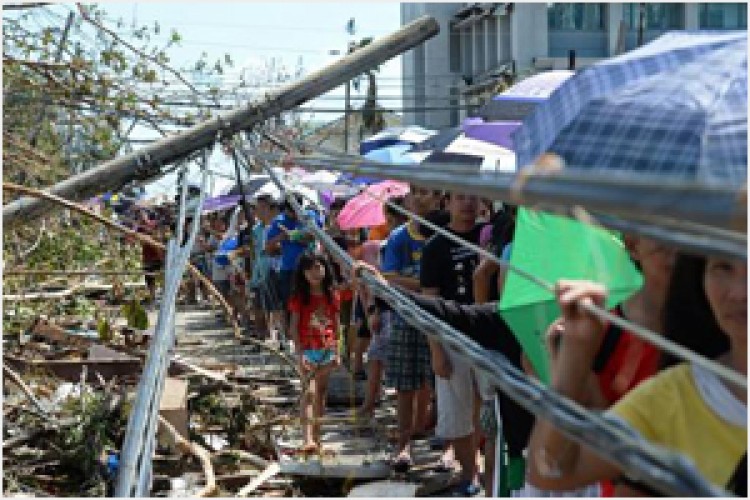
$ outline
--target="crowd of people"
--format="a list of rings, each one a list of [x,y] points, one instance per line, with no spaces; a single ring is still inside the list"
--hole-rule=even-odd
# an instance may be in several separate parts
[[[308,216],[357,262],[350,270],[321,244],[298,217],[291,203],[260,195],[249,204],[203,217],[191,260],[226,297],[237,320],[247,328],[246,334],[269,340],[296,354],[302,373],[310,377],[310,390],[299,404],[305,440],[300,453],[320,452],[319,418],[325,415],[326,392],[331,371],[342,364],[359,380],[368,380],[365,402],[356,412],[358,417],[369,418],[381,403],[383,385],[396,390],[398,433],[392,467],[402,473],[414,464],[413,440],[429,438],[432,446],[444,450],[438,467],[461,472],[450,493],[459,497],[492,492],[497,428],[501,425],[506,457],[501,494],[521,496],[618,496],[655,493],[646,485],[625,475],[616,464],[570,439],[549,423],[535,418],[508,395],[496,390],[485,374],[412,326],[366,288],[359,276],[367,271],[489,350],[499,351],[530,377],[537,377],[515,335],[497,311],[506,276],[505,268],[385,205],[383,226],[343,231],[336,221],[344,202],[338,200],[325,209],[297,195]],[[599,283],[562,280],[555,286],[562,316],[550,326],[546,336],[554,390],[589,409],[600,411],[632,429],[640,438],[686,455],[709,482],[738,494],[746,493],[747,393],[701,367],[670,357],[633,333],[600,321],[577,306],[582,301],[604,306],[607,290]],[[746,261],[686,255],[647,238],[626,234],[622,242],[643,276],[643,287],[611,311],[746,376],[747,289]],[[407,196],[390,201],[507,261],[523,247],[514,248],[515,207],[456,192],[448,193],[412,186]],[[137,220],[138,229],[165,238],[164,227],[144,211]],[[158,270],[163,256],[144,246],[143,269]],[[187,279],[184,290],[188,301],[207,296],[204,289]],[[151,299],[156,300],[156,284],[149,282]]]

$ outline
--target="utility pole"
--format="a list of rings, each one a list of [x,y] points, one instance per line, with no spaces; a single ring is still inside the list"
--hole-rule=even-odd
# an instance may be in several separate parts
[[[347,80],[345,86],[345,99],[344,122],[344,149],[345,153],[349,153],[349,136],[350,122],[351,100],[351,80]],[[353,37],[356,32],[355,18],[351,18],[347,23],[346,30],[349,35]],[[354,41],[350,39],[347,49],[347,54],[351,54],[354,49]]]
[[[439,25],[433,17],[424,16],[388,35],[295,82],[289,83],[258,100],[206,120],[176,134],[167,136],[131,153],[113,159],[64,180],[48,188],[48,193],[73,200],[80,200],[110,189],[118,189],[132,180],[146,180],[162,175],[162,167],[185,158],[194,152],[214,144],[218,133],[227,137],[255,126],[290,109],[294,109],[307,102],[340,86],[347,81],[427,40],[439,32]],[[3,208],[3,222],[7,228],[20,223],[28,224],[31,219],[47,213],[49,202],[24,197],[6,204]]]
[[[344,150],[347,154],[349,151],[349,131],[350,125],[349,121],[350,117],[350,107],[351,81],[347,80],[345,87],[345,99],[344,122]]]

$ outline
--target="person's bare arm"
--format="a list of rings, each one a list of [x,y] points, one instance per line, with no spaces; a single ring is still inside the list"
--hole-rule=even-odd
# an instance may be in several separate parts
[[[280,246],[281,242],[288,237],[286,232],[282,230],[282,232],[274,237],[267,240],[265,247],[265,251],[270,255],[276,255]]]
[[[473,290],[475,302],[479,304],[485,303],[490,301],[490,288],[492,276],[500,269],[499,265],[493,261],[486,258],[483,258],[475,270],[473,276]]]
[[[443,347],[439,342],[428,337],[427,339],[431,356],[432,367],[435,374],[436,375],[442,378],[450,378],[452,371],[452,367],[448,356]],[[439,297],[439,288],[426,288],[422,290],[422,295],[435,297]]]
[[[397,285],[409,290],[419,292],[421,288],[420,286],[419,279],[410,277],[403,276],[393,272],[383,272],[382,274],[388,282],[388,283]]]
[[[603,305],[607,292],[599,285],[586,282],[572,282],[560,281],[557,287],[558,302],[563,312],[564,325],[559,346],[552,365],[552,388],[560,394],[581,404],[587,403],[592,362],[599,348],[604,327],[599,321],[580,309],[577,304],[581,300]],[[531,484],[540,488],[552,490],[567,490],[584,486],[599,481],[617,477],[620,472],[617,467],[566,436],[544,419],[538,418],[529,443],[528,477]]]

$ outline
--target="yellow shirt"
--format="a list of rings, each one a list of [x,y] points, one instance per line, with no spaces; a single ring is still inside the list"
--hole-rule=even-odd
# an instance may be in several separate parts
[[[681,364],[664,371],[641,384],[617,403],[610,411],[624,420],[648,441],[684,455],[692,461],[698,470],[708,481],[722,488],[726,487],[740,460],[747,450],[747,429],[743,426],[731,423],[719,416],[706,402],[699,391],[690,364]]]

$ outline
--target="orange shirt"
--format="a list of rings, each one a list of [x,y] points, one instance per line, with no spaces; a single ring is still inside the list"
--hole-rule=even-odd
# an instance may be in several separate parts
[[[376,226],[370,228],[368,236],[368,240],[386,240],[390,232],[387,224],[382,224],[384,225]]]

